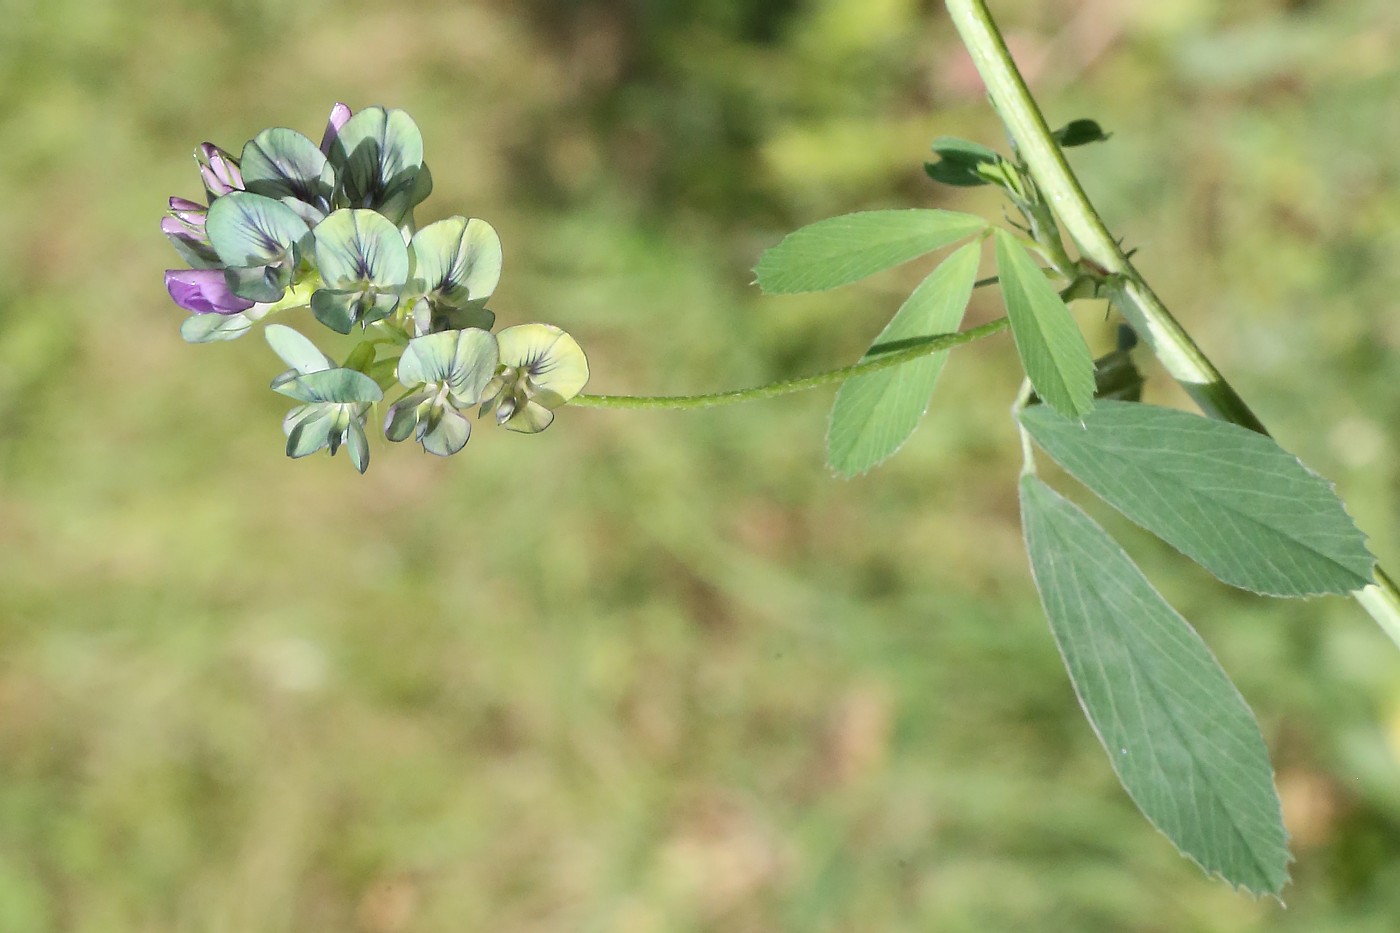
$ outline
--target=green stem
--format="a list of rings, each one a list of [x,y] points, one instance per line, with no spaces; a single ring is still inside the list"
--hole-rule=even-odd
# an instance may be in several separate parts
[[[1009,325],[1008,319],[1003,317],[966,331],[922,339],[917,344],[848,366],[812,375],[739,390],[699,395],[674,396],[579,395],[570,400],[569,405],[584,407],[622,409],[681,410],[714,407],[779,396],[842,382],[847,379],[899,365],[929,354],[952,349],[1004,331]]]
[[[945,0],[947,9],[986,86],[991,99],[1034,180],[1084,257],[1099,265],[1118,284],[1111,290],[1115,305],[1140,334],[1163,365],[1207,415],[1267,434],[1265,426],[1175,319],[1127,258],[1084,193],[1028,90],[983,0]],[[1374,584],[1352,594],[1398,646],[1400,642],[1400,589],[1378,565]]]
[[[1170,313],[1129,261],[1085,195],[1016,67],[983,0],[946,0],[946,5],[982,77],[997,110],[1033,178],[1085,258],[1094,261],[1108,273],[1121,278],[1123,300],[1116,303],[1173,376],[1208,414],[1265,433],[1263,425]]]

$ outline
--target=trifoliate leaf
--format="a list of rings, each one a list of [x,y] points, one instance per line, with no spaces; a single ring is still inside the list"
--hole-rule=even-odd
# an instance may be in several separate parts
[[[898,451],[916,427],[928,406],[931,394],[949,353],[942,350],[891,368],[847,379],[840,388],[832,412],[828,436],[828,464],[848,477],[866,471]],[[956,332],[974,288],[981,243],[972,243],[957,250],[918,286],[878,337],[861,361],[880,357],[883,347],[896,347],[910,339]]]
[[[764,253],[755,271],[760,287],[769,294],[785,294],[825,290],[847,284],[921,256],[981,231],[987,223],[978,216],[934,209],[867,211],[829,218],[801,228]]]
[[[1041,600],[1076,693],[1123,786],[1146,817],[1185,855],[1206,870],[1254,893],[1277,893],[1287,881],[1286,835],[1267,750],[1249,707],[1190,624],[1166,603],[1119,546],[1086,515],[1033,476],[1021,480],[1021,505],[1026,544]]]
[[[1068,417],[1077,418],[1092,409],[1095,386],[1093,358],[1072,315],[1041,270],[1018,241],[1004,230],[997,229],[994,234],[999,280],[1017,349],[1031,383],[1040,398]]]
[[[1077,423],[1037,405],[1020,412],[1021,423],[1041,447],[1066,470],[1133,521],[1167,541],[1228,584],[1273,596],[1299,596],[1347,593],[1371,584],[1375,558],[1329,483],[1311,471],[1269,437],[1232,424],[1166,408],[1123,402],[1101,401]]]

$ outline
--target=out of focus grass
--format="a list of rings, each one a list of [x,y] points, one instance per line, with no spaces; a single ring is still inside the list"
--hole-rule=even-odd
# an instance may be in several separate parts
[[[1008,403],[1017,381],[1006,343],[959,351],[927,422],[902,454],[867,478],[843,483],[821,467],[827,393],[702,414],[566,411],[542,438],[485,431],[449,463],[382,445],[366,478],[338,460],[285,461],[277,424],[286,403],[264,387],[278,365],[261,341],[186,347],[159,277],[175,257],[155,229],[165,196],[199,190],[187,152],[205,137],[232,147],[270,123],[317,131],[332,101],[405,106],[421,123],[437,183],[428,213],[485,216],[507,243],[500,321],[553,320],[577,335],[591,356],[595,391],[687,391],[747,384],[854,360],[920,272],[911,268],[829,296],[762,300],[748,284],[757,254],[787,229],[845,209],[916,204],[999,211],[983,193],[938,191],[919,172],[929,139],[943,132],[999,139],[971,71],[937,5],[904,0],[585,2],[202,4],[170,0],[56,0],[0,5],[0,549],[0,931],[368,931],[1394,930],[1400,906],[1400,656],[1347,601],[1267,602],[1225,590],[1134,530],[1113,524],[1148,572],[1200,628],[1256,708],[1274,754],[1297,857],[1287,910],[1205,879],[1134,813],[1080,715],[1034,601],[1019,548]],[[1337,483],[1383,558],[1398,558],[1396,452],[1400,411],[1400,18],[1390,2],[1070,3],[996,2],[1052,119],[1097,116],[1115,137],[1074,156],[1093,194],[1162,293],[1284,441]]]

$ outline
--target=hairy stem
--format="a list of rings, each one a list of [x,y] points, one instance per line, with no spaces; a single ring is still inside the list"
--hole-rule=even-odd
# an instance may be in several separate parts
[[[1003,317],[966,331],[922,339],[910,345],[849,366],[812,375],[750,388],[710,394],[675,396],[581,395],[570,400],[569,405],[596,408],[675,410],[707,408],[784,395],[826,385],[837,384],[851,378],[902,364],[926,355],[964,345],[1006,330],[1009,325],[1008,319]]]
[[[1082,255],[1108,272],[1118,284],[1111,292],[1115,305],[1140,334],[1163,365],[1207,415],[1267,434],[1265,426],[1175,319],[1125,255],[1084,193],[1016,66],[983,0],[945,0],[947,9],[986,86],[991,99],[1032,176]],[[1352,594],[1395,643],[1400,646],[1400,589],[1379,566],[1375,569],[1375,584]]]

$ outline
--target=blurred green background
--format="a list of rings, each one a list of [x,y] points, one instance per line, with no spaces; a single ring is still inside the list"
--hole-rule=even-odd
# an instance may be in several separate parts
[[[1037,606],[1020,548],[1009,405],[1018,373],[1006,338],[956,353],[925,424],[898,458],[859,481],[835,480],[822,465],[827,391],[734,409],[681,414],[567,410],[541,438],[482,430],[463,455],[446,462],[381,443],[365,478],[340,457],[286,461],[278,422],[288,403],[265,387],[280,366],[260,338],[195,348],[181,343],[160,270],[179,263],[156,229],[167,195],[200,193],[189,150],[206,138],[233,149],[266,125],[292,125],[317,138],[332,101],[406,107],[421,124],[438,187],[418,219],[461,213],[488,218],[507,244],[500,324],[546,319],[570,330],[591,356],[594,392],[685,392],[746,385],[854,361],[927,266],[916,265],[829,295],[765,300],[749,283],[757,254],[795,226],[850,209],[914,205],[1001,213],[987,192],[937,189],[920,169],[934,135],[1001,138],[939,3],[916,0],[614,0],[366,3],[0,0],[0,719],[0,931],[398,931],[1395,930],[1400,915],[1400,654],[1348,600],[1266,601],[1225,589],[1144,535],[1096,511],[1212,645],[1257,712],[1275,759],[1297,859],[1285,909],[1205,878],[1135,813],[1079,711]],[[1399,561],[1400,298],[1400,10],[1389,0],[1008,1],[993,3],[1053,123],[1092,115],[1116,135],[1073,156],[1092,195],[1161,293],[1290,449],[1335,481],[1384,560]],[[979,295],[970,322],[998,315],[995,295]],[[1158,372],[1148,397],[1179,403]],[[1080,317],[1097,341],[1109,335],[1089,308]]]

